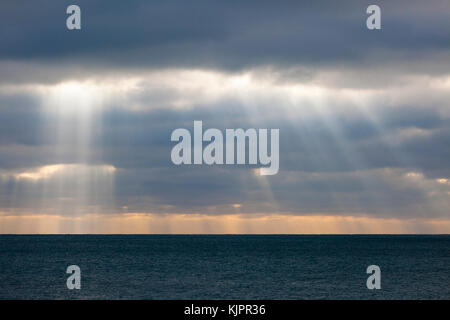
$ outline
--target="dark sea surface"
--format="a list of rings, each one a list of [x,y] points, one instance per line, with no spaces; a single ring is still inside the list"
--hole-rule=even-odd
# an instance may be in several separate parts
[[[386,235],[299,236],[294,235],[0,235],[0,299],[450,299],[450,236]],[[66,286],[66,267],[75,264],[81,268],[81,290],[68,290]],[[366,268],[373,264],[381,267],[381,290],[368,290],[366,286]]]

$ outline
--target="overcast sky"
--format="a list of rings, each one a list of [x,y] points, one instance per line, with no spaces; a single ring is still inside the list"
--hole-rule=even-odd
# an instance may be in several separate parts
[[[135,1],[7,1],[0,2],[0,232],[223,232],[290,233],[382,232],[449,233],[450,227],[450,2],[445,0],[417,1]],[[204,128],[280,128],[280,171],[274,176],[259,176],[254,166],[176,166],[170,161],[171,132],[179,127],[193,130],[193,120],[202,120]],[[69,31],[66,27],[66,7],[74,2],[81,7],[82,29]],[[381,6],[381,30],[367,30],[366,9],[371,3]]]

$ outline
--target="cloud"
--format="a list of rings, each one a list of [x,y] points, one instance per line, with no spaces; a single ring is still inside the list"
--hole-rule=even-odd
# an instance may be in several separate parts
[[[68,31],[65,27],[65,10],[71,1],[43,1],[37,8],[23,2],[3,3],[0,13],[2,76],[6,74],[11,81],[36,81],[38,77],[46,81],[59,78],[67,80],[82,74],[92,75],[101,72],[124,72],[129,69],[138,72],[144,68],[219,69],[223,71],[239,71],[266,67],[285,71],[293,77],[298,66],[310,73],[328,69],[349,72],[368,73],[366,81],[383,81],[387,72],[391,77],[400,72],[423,74],[443,74],[448,73],[449,39],[450,4],[444,1],[432,1],[425,4],[421,1],[379,1],[382,11],[382,30],[370,33],[365,26],[367,3],[349,0],[332,5],[327,1],[284,1],[275,3],[271,1],[197,1],[188,3],[181,1],[129,1],[126,6],[120,1],[109,1],[107,7],[99,1],[81,1],[77,3],[82,9],[82,31]],[[24,62],[35,71],[23,76]]]
[[[100,170],[107,173],[113,173],[116,169],[112,166],[108,165],[96,166],[93,168],[85,165],[75,164],[57,164],[53,165],[44,166],[27,171],[19,172],[12,175],[12,178],[19,180],[40,181],[39,180],[49,179],[57,175],[67,175],[68,173],[79,176],[81,172],[85,171],[86,169],[90,170],[91,168],[95,170]]]
[[[113,187],[116,168],[110,165],[91,165],[75,163],[71,164],[55,164],[21,170],[0,172],[0,188],[2,192],[1,198],[2,208],[14,212],[18,215],[31,211],[35,213],[77,215],[87,212],[91,213],[108,211],[114,207],[113,200]]]

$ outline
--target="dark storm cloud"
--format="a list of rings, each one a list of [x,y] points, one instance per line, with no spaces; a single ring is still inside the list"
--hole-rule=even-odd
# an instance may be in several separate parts
[[[44,64],[50,69],[56,63],[70,72],[58,76],[69,77],[74,75],[70,68],[89,73],[90,69],[115,69],[152,67],[213,68],[236,70],[267,66],[289,69],[297,65],[321,67],[341,66],[365,68],[387,64],[393,65],[423,59],[425,54],[433,59],[429,63],[440,67],[430,68],[426,72],[448,72],[448,64],[443,63],[449,57],[450,39],[450,4],[445,1],[376,1],[382,8],[382,30],[371,32],[365,26],[365,10],[369,4],[363,1],[175,1],[75,1],[82,9],[82,31],[68,31],[65,27],[65,9],[72,1],[40,1],[38,6],[29,1],[5,1],[0,4],[0,60]],[[416,64],[402,68],[421,69]]]

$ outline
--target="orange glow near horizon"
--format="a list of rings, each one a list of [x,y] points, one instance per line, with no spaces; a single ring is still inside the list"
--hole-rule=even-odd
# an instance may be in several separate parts
[[[420,218],[412,219],[373,218],[367,217],[315,215],[304,216],[282,215],[220,215],[216,216],[197,214],[136,214],[89,215],[74,217],[70,217],[51,215],[26,215],[16,216],[0,215],[0,234],[7,234],[132,234],[443,234],[450,233],[450,219],[426,219]]]

